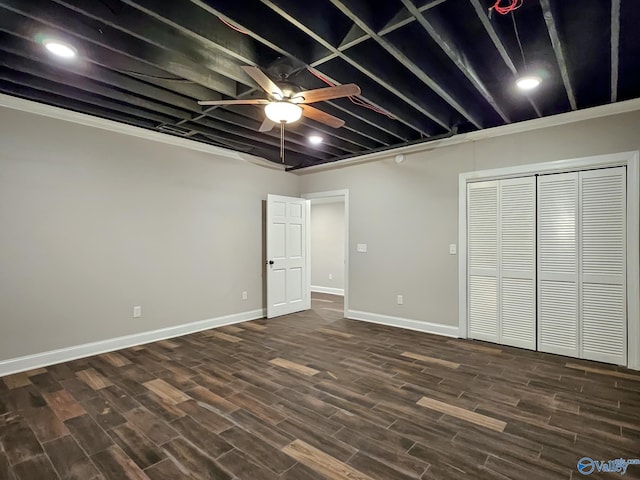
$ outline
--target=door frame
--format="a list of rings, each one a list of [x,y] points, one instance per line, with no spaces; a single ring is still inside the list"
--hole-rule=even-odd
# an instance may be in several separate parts
[[[479,171],[460,173],[459,178],[459,187],[458,242],[459,246],[458,271],[459,338],[468,338],[467,263],[467,183],[503,179],[537,174],[564,173],[573,171],[622,166],[627,166],[627,288],[628,368],[640,371],[640,151],[630,151],[618,153],[524,165]]]
[[[302,194],[301,197],[308,200],[318,199],[332,197],[343,197],[344,201],[344,230],[345,234],[344,243],[344,253],[345,257],[344,274],[344,317],[347,318],[347,314],[349,302],[349,217],[349,189],[341,189],[338,190],[318,192]],[[308,237],[307,248],[308,248],[307,253],[310,266],[311,256],[310,248],[311,236],[309,233]],[[311,285],[310,272],[310,267],[309,269],[308,279],[309,290]]]

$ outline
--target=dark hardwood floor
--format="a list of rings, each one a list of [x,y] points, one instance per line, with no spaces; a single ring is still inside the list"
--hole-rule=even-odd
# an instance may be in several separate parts
[[[258,320],[44,368],[3,378],[0,382],[0,480],[116,480],[241,479],[254,480],[377,479],[584,479],[575,466],[582,456],[600,460],[640,458],[640,374],[612,366],[471,341],[458,340],[343,319],[341,298],[316,294],[311,311],[272,320]],[[631,465],[623,478],[640,478],[640,465]],[[594,473],[587,478],[618,478],[619,473]]]

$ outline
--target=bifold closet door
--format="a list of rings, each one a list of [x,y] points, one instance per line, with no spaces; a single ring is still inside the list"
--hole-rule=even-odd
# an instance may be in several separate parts
[[[538,176],[538,347],[540,351],[575,357],[579,357],[578,290],[578,206],[579,172]]]
[[[467,236],[468,264],[468,334],[470,338],[498,343],[499,339],[498,314],[498,181],[468,183],[467,190]]]
[[[627,361],[626,270],[626,167],[580,172],[580,207],[579,240],[581,255],[580,295],[581,345],[581,358],[625,365]]]
[[[540,176],[538,182],[538,347],[540,351],[618,364],[626,364],[627,346],[626,283],[626,168],[620,167],[588,171]]]
[[[536,346],[536,184],[535,177],[525,177],[499,181],[499,219],[498,224],[499,240],[498,244],[499,282],[499,318],[500,344],[535,350]]]
[[[467,188],[468,266],[468,334],[470,338],[525,348],[536,349],[535,326],[535,177],[520,178],[469,184]]]

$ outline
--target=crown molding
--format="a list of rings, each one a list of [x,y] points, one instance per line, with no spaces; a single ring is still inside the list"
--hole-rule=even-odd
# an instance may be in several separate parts
[[[343,160],[308,167],[292,172],[298,175],[308,174],[355,165],[362,163],[388,159],[400,154],[418,153],[459,144],[553,127],[620,114],[632,112],[640,110],[640,98],[630,100],[588,108],[550,116],[504,125],[452,136],[439,140],[425,142],[358,156]]]

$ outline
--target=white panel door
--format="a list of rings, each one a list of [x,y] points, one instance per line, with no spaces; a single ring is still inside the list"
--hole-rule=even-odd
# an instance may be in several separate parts
[[[545,352],[578,357],[580,341],[579,326],[579,253],[578,248],[579,172],[538,176],[538,350]]]
[[[475,339],[498,343],[499,339],[498,306],[498,181],[492,181],[467,184],[467,231],[468,239],[467,243],[468,255],[468,337]]]
[[[498,251],[499,275],[499,343],[512,346],[536,350],[536,182],[535,177],[524,177],[499,181],[498,230],[499,234]]]
[[[581,172],[580,183],[580,225],[579,236],[581,248],[581,274],[580,278],[581,310],[581,358],[625,365],[627,361],[626,270],[626,169],[622,167]]]
[[[268,195],[267,204],[267,237],[266,241],[267,257],[267,317],[270,318],[300,311],[310,308],[310,282],[308,278],[307,249],[308,215],[309,201],[299,198],[274,195]]]

